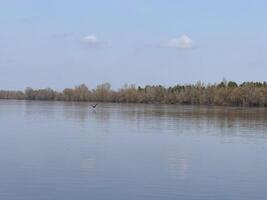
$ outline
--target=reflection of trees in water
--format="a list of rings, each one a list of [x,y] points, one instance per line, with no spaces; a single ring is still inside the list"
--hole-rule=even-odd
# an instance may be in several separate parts
[[[155,129],[156,130],[165,133],[168,131],[175,132],[175,131],[179,134],[191,131],[198,133],[198,129],[206,129],[207,132],[211,132],[215,130],[223,134],[248,133],[252,130],[261,130],[267,126],[267,110],[264,108],[245,108],[223,107],[195,106],[153,105],[135,104],[131,105],[122,105],[119,115],[120,119],[125,121],[130,126],[136,126],[144,131],[148,129],[151,130]]]
[[[88,117],[89,106],[90,104],[83,102],[63,102],[63,106],[64,118],[68,120],[76,120],[82,122],[86,121],[89,116]]]
[[[47,101],[23,101],[24,109],[25,109],[24,112],[27,117],[34,117],[32,118],[40,117],[44,117],[49,118],[53,117],[60,104],[60,103],[53,102]]]
[[[105,121],[109,120],[109,118],[110,114],[109,109],[102,108],[104,107],[100,105],[97,109],[92,109],[90,105],[91,105],[91,103],[83,102],[64,102],[64,108],[63,106],[64,113],[64,117],[67,119],[75,119],[80,121],[83,122],[85,121],[94,119],[95,120]]]
[[[224,134],[249,133],[251,129],[254,132],[266,128],[267,122],[267,109],[263,108],[246,108],[226,107],[192,106],[170,105],[158,105],[136,104],[121,104],[103,103],[98,106],[96,110],[90,109],[90,103],[84,102],[51,102],[25,101],[24,104],[25,110],[25,114],[32,117],[45,117],[49,118],[58,117],[62,117],[66,120],[71,120],[87,124],[85,123],[91,122],[106,129],[108,131],[110,127],[117,124],[143,132],[150,132],[154,130],[160,133],[167,133],[169,132],[173,134],[194,133],[198,134],[198,130],[205,130],[207,134],[215,132],[217,133]]]

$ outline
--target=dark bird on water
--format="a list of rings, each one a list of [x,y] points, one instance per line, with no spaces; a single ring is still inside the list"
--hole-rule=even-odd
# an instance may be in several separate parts
[[[97,108],[95,107],[99,104],[95,104],[90,106],[93,108]]]

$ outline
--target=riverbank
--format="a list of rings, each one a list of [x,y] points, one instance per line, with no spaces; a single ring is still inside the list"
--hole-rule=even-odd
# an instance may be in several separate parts
[[[0,90],[0,99],[34,100],[65,101],[109,102],[128,103],[143,103],[176,104],[199,105],[217,105],[234,106],[267,107],[267,82],[245,82],[241,84],[238,84],[232,81],[228,82],[223,80],[221,83],[215,84],[206,84],[199,82],[195,84],[181,85],[176,85],[172,87],[165,87],[160,85],[156,85],[141,87],[137,87],[134,85],[126,85],[122,88],[117,90],[112,90],[110,84],[106,83],[99,85],[94,89],[90,89],[84,84],[82,84],[73,88],[67,88],[62,91],[56,91],[50,88],[40,89],[26,88],[25,91]]]

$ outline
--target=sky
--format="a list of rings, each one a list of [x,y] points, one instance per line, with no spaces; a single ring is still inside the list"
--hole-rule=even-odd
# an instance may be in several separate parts
[[[0,0],[0,89],[24,89],[29,86],[36,88],[53,88],[58,90],[84,83],[92,88],[101,83],[110,82],[113,88],[119,88],[126,84],[144,85],[151,84],[168,86],[178,84],[196,83],[198,81],[209,83],[219,82],[224,78],[228,80],[233,80],[240,83],[244,81],[267,81],[267,0],[261,0],[74,0]]]

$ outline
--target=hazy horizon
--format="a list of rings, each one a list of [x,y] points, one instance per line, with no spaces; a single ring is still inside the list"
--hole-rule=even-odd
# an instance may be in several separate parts
[[[266,81],[267,47],[267,1],[259,0],[214,1],[204,0],[199,1],[147,0],[138,0],[90,1],[80,0],[74,1],[52,0],[43,1],[37,0],[12,0],[0,2],[0,21],[1,25],[0,38],[0,81],[1,89],[17,89],[22,90],[29,86],[36,88],[44,88],[49,87],[58,90],[84,83],[92,88],[101,83],[108,82],[116,89],[126,84],[134,84],[143,86],[147,84],[169,86],[177,84],[195,83],[200,80],[206,83],[220,82],[224,78],[240,83],[244,81]]]

